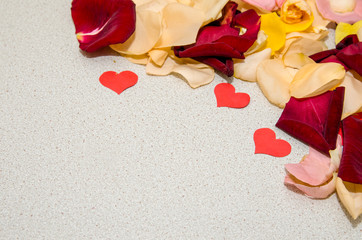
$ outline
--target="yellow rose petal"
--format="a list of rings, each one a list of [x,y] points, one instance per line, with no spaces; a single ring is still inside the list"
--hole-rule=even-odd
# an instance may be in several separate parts
[[[287,32],[294,32],[303,31],[310,27],[312,24],[314,19],[313,14],[311,8],[305,0],[286,0],[283,4],[283,5],[281,9],[281,19],[285,26],[286,33]]]
[[[337,193],[341,201],[353,219],[357,219],[358,216],[362,214],[362,185],[343,181],[342,179],[338,177],[336,183],[336,187]]]
[[[337,25],[335,32],[335,44],[337,44],[347,36],[353,34],[358,34],[359,31],[362,27],[362,20],[360,20],[352,25],[345,23],[342,22]]]
[[[311,63],[304,66],[298,71],[290,85],[290,92],[291,96],[298,98],[303,98],[315,96],[319,95],[338,86],[343,80],[345,75],[345,70],[343,66],[337,63]]]
[[[268,36],[266,44],[266,48],[271,48],[272,50],[272,54],[280,49],[284,46],[285,42],[286,33],[285,24],[283,23],[275,12],[267,14],[262,14],[261,17],[261,25],[260,29],[264,31],[267,36]]]

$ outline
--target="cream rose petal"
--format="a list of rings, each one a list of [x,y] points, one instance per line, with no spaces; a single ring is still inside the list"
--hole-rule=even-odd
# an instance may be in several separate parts
[[[152,59],[153,63],[154,63],[159,66],[162,66],[168,55],[171,50],[170,48],[167,48],[163,49],[154,49],[149,52],[150,59]]]
[[[261,51],[248,56],[243,60],[234,60],[234,77],[247,81],[254,82],[257,80],[256,77],[256,71],[257,67],[263,60],[268,59],[271,57],[271,50],[272,49],[268,48]]]
[[[345,207],[353,219],[357,219],[358,216],[362,214],[362,185],[360,184],[356,184],[348,182],[344,182],[343,180],[338,177],[336,181],[336,187],[337,193],[342,203]]]
[[[140,55],[146,53],[152,49],[159,39],[161,35],[161,16],[159,12],[152,11],[148,10],[147,5],[142,5],[142,7],[138,8],[136,14],[136,29],[134,33],[125,43],[121,44],[109,45],[112,49],[120,53],[135,55]]]
[[[268,59],[261,62],[258,66],[256,72],[257,78],[257,82],[259,86],[263,93],[270,102],[275,105],[279,107],[284,108],[286,103],[289,101],[290,97],[289,90],[289,86],[294,76],[294,72],[284,66],[282,60],[276,59]]]
[[[162,67],[156,65],[150,60],[146,66],[146,73],[152,75],[158,75],[163,76],[168,75],[172,73],[176,73],[181,75],[188,83],[192,88],[196,88],[209,83],[214,80],[214,70],[210,67],[204,64],[195,61],[191,59],[182,59],[182,61],[179,59],[173,59],[172,57],[168,57],[162,66]]]
[[[343,109],[342,116],[342,120],[347,117],[357,112],[361,112],[362,110],[362,82],[357,79],[353,77],[352,73],[348,72],[347,72],[345,76],[343,81],[340,86],[344,86],[345,88],[345,93]]]
[[[155,46],[157,48],[167,47],[174,46],[187,45],[195,42],[197,34],[199,30],[205,19],[205,15],[202,11],[189,6],[184,5],[179,3],[169,3],[162,11],[162,28],[163,28],[161,37]]]
[[[189,1],[193,4],[189,6],[191,6],[204,12],[205,16],[205,22],[202,24],[204,25],[212,21],[217,19],[217,18],[221,17],[221,11],[228,1],[229,0],[192,0],[194,1]]]
[[[303,98],[315,96],[319,95],[338,86],[342,82],[345,75],[345,70],[343,66],[337,63],[311,63],[305,65],[298,71],[290,85],[290,92],[291,96],[298,98]]]

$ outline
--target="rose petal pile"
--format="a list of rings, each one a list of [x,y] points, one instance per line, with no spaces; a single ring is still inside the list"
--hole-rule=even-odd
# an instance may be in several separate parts
[[[73,0],[71,10],[76,35],[81,49],[89,53],[108,46],[132,62],[145,65],[146,73],[153,75],[166,75],[175,73],[184,78],[193,89],[209,83],[214,79],[215,69],[229,77],[233,76],[244,81],[256,82],[267,99],[273,104],[284,109],[277,126],[310,146],[310,152],[298,163],[285,165],[287,172],[285,183],[296,187],[310,197],[317,198],[326,198],[336,190],[342,202],[353,218],[357,218],[362,212],[362,147],[361,136],[362,122],[361,118],[362,106],[362,0],[356,0],[224,0]],[[328,35],[331,22],[337,23],[335,34],[335,48],[328,49],[324,41]],[[342,126],[342,136],[337,135]]]

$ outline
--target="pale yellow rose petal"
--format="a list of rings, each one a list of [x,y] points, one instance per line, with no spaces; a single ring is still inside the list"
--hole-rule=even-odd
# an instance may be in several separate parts
[[[234,77],[247,81],[254,82],[256,81],[256,71],[257,67],[263,60],[268,59],[271,57],[271,50],[272,49],[268,48],[261,51],[248,56],[243,60],[237,59],[234,60]]]
[[[191,6],[204,12],[205,16],[205,22],[202,24],[204,25],[220,17],[221,17],[221,11],[228,1],[229,0],[190,0],[190,2],[189,6]]]
[[[343,66],[337,63],[311,63],[304,66],[298,71],[290,85],[290,92],[291,96],[298,98],[303,98],[315,96],[319,95],[327,91],[332,89],[337,86],[342,82],[345,75],[345,70]]]
[[[146,65],[148,62],[149,57],[148,56],[147,54],[139,55],[128,55],[122,54],[120,55],[124,57],[128,60],[133,63],[142,65]]]
[[[174,46],[187,45],[195,42],[197,34],[199,30],[205,19],[205,14],[200,10],[178,3],[169,3],[162,11],[162,33],[161,37],[155,46],[157,48]]]
[[[344,103],[343,107],[342,120],[347,117],[357,112],[361,112],[362,110],[362,82],[357,79],[353,77],[352,73],[348,72],[347,72],[343,81],[340,86],[344,86],[345,88]]]
[[[191,59],[173,59],[172,57],[168,57],[164,63],[161,67],[156,65],[151,61],[147,64],[146,69],[146,73],[152,75],[158,75],[163,76],[168,75],[172,73],[176,73],[181,75],[192,88],[196,88],[209,83],[213,81],[214,77],[214,70],[210,67],[204,64],[195,61]]]
[[[326,26],[330,23],[330,21],[323,18],[319,12],[316,6],[315,0],[306,0],[311,9],[314,19],[314,20],[312,24],[313,28],[313,31],[317,33],[321,31],[325,31],[326,30]]]
[[[257,73],[257,82],[259,86],[263,93],[270,102],[275,105],[279,107],[284,108],[286,103],[289,101],[290,97],[289,90],[289,86],[294,76],[294,74],[290,69],[285,67],[282,60],[276,59],[268,59],[263,61],[258,65],[256,75]]]
[[[357,34],[360,29],[362,29],[362,20],[360,20],[352,25],[345,23],[342,22],[337,25],[335,32],[335,44],[337,44],[347,36],[353,34]]]
[[[356,184],[344,181],[338,177],[336,181],[336,187],[337,193],[341,201],[353,219],[357,219],[358,216],[362,214],[362,185],[360,184]]]
[[[309,63],[314,63],[314,61],[307,56],[326,50],[327,48],[323,42],[306,38],[297,38],[290,44],[288,48],[283,57],[283,61],[285,65],[291,67],[296,68],[300,68]]]

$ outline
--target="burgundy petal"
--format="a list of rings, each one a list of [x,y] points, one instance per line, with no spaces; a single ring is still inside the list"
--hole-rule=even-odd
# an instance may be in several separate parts
[[[342,113],[344,96],[344,87],[340,87],[335,90],[327,92],[318,96],[301,99],[291,97],[276,125],[279,128],[285,131],[293,136],[325,154],[329,155],[329,150],[335,149],[338,132]]]
[[[359,41],[359,40],[356,34],[352,34],[347,36],[343,39],[336,45],[336,49],[340,49],[339,50],[344,48],[352,44],[360,42]]]
[[[233,76],[234,70],[234,66],[233,62],[231,58],[225,58],[217,57],[219,58],[213,57],[215,58],[211,57],[206,58],[204,57],[198,57],[200,58],[195,58],[195,60],[202,62],[210,66],[224,74],[229,77]]]
[[[131,36],[135,29],[136,14],[135,9],[135,4],[130,0],[109,0],[105,1],[99,0],[73,0],[71,11],[74,24],[77,36],[81,49],[88,52],[92,52],[111,44],[122,43],[126,41]]]
[[[355,70],[358,74],[362,75],[362,42],[357,42],[359,43],[352,44],[344,48],[338,52],[336,56],[346,65],[351,69]]]
[[[320,52],[314,54],[309,56],[311,59],[318,63],[322,61],[323,59],[327,58],[332,55],[334,55],[338,53],[338,50],[336,49],[329,49],[331,50],[327,50]]]
[[[252,46],[255,41],[255,39],[244,38],[243,36],[232,36],[228,35],[230,36],[224,36],[214,42],[217,42],[224,43],[230,46],[240,53],[244,53],[245,52]]]
[[[233,58],[243,58],[243,55],[229,45],[222,42],[217,42],[215,43],[208,43],[200,45],[197,45],[190,48],[188,48],[182,51],[178,50],[177,55],[175,51],[175,54],[179,57],[206,57],[211,56],[209,57],[215,56]]]
[[[202,28],[200,30],[197,37],[196,45],[202,45],[200,44],[210,43],[215,41],[226,35],[234,36],[238,36],[240,31],[239,29],[233,28],[228,25],[223,25],[221,26],[210,26]]]
[[[348,117],[342,121],[344,145],[341,161],[339,169],[338,176],[344,181],[360,184],[362,184],[362,113],[359,113]]]

